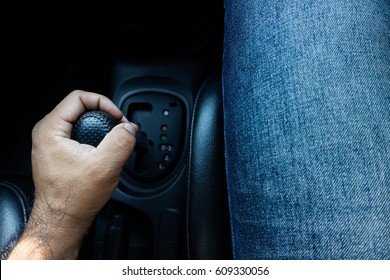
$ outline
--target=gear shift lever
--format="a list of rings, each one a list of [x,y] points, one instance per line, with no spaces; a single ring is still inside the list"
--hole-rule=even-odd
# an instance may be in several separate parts
[[[130,121],[139,124],[140,129],[135,136],[136,142],[134,152],[129,158],[124,166],[124,170],[125,178],[132,181],[130,184],[138,184],[147,187],[154,185],[169,179],[175,170],[182,151],[185,129],[184,121],[186,120],[185,108],[180,99],[169,95],[154,93],[138,95],[131,96],[122,106],[124,110],[123,112]],[[119,122],[109,114],[99,110],[85,112],[74,124],[71,138],[81,143],[91,145],[96,147],[103,139]]]
[[[71,138],[83,144],[87,144],[91,145],[95,147],[98,146],[108,132],[119,123],[118,121],[109,114],[102,111],[88,111],[81,115],[74,125]],[[142,133],[137,133],[136,138],[136,145],[135,150],[140,151],[146,148],[148,142]]]

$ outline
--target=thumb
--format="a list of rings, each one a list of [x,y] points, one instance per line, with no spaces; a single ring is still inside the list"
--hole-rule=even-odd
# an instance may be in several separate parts
[[[97,147],[97,149],[103,160],[106,164],[115,168],[122,168],[132,153],[135,147],[136,141],[135,135],[138,131],[138,127],[132,123],[121,123],[117,125],[108,133]]]

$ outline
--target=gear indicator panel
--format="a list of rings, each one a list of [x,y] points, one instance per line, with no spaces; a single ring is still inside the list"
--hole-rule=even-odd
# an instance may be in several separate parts
[[[173,95],[159,92],[143,92],[141,93],[132,95],[127,98],[123,105],[123,111],[129,120],[139,126],[140,130],[136,136],[137,140],[137,148],[125,165],[124,170],[132,179],[141,183],[146,183],[157,182],[169,176],[175,168],[180,157],[183,144],[183,136],[185,120],[185,108],[179,98]]]

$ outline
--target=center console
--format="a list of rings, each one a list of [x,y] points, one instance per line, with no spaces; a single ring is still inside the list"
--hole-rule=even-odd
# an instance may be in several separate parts
[[[109,9],[95,6],[96,15],[107,12],[118,13],[117,20],[105,26],[108,32],[98,34],[113,44],[110,48],[112,53],[111,98],[129,120],[137,124],[141,128],[137,136],[144,144],[136,149],[127,162],[122,172],[121,180],[110,201],[97,217],[86,237],[79,258],[95,259],[188,259],[188,173],[191,130],[196,99],[209,76],[220,70],[221,48],[222,1],[175,1],[165,6],[159,1],[148,7],[132,0],[134,17],[125,17],[120,5],[114,1],[109,5]],[[88,19],[85,28],[94,31],[93,20]],[[177,5],[176,10],[169,5]]]

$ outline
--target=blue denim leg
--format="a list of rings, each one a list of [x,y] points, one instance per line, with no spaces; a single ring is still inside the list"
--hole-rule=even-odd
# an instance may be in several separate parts
[[[225,114],[226,163],[232,227],[234,258],[239,259],[390,259],[390,35],[389,0],[323,0],[315,1],[293,0],[280,1],[270,0],[226,0],[223,66],[223,91]]]

